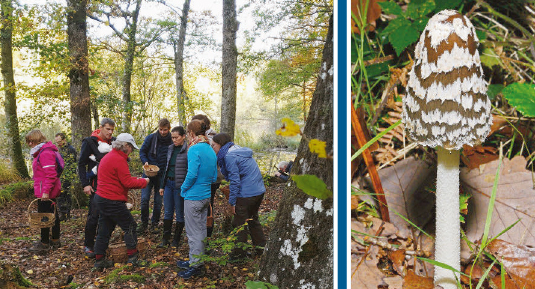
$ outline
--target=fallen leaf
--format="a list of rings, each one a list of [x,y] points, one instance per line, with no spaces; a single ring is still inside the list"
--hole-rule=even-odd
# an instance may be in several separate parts
[[[351,197],[351,210],[356,210],[358,208],[358,204],[359,198],[357,196],[353,195]]]
[[[494,209],[490,226],[489,237],[495,236],[520,219],[517,224],[499,238],[503,240],[519,245],[535,246],[535,192],[533,185],[532,173],[525,169],[527,161],[522,157],[518,156],[511,160],[504,159],[499,178]],[[490,198],[498,164],[498,159],[477,170],[461,169],[460,178],[464,191],[473,195],[469,202],[466,220],[467,229],[466,234],[470,241],[475,242],[482,238]],[[463,246],[463,251],[466,251],[466,246]]]
[[[503,265],[506,271],[518,288],[531,289],[535,289],[535,248],[531,248],[523,245],[517,245],[498,239],[496,239],[487,245],[486,250],[497,258]]]
[[[404,269],[405,269],[404,265],[405,259],[405,250],[401,249],[400,250],[390,251],[388,252],[388,256],[389,258],[392,262],[393,268],[399,275],[404,276],[405,274]]]
[[[409,220],[421,228],[428,224],[434,217],[434,207],[435,195],[424,190],[425,187],[428,182],[433,182],[436,177],[436,166],[430,164],[424,161],[412,157],[401,161],[390,167],[378,171],[389,209],[390,220],[392,224],[399,229],[399,236],[403,238],[413,237],[410,235],[412,226],[397,214],[404,216]],[[366,181],[370,184],[370,180],[366,177]],[[360,197],[364,200],[364,195]]]
[[[480,145],[475,147],[464,145],[463,150],[461,157],[462,162],[470,169],[478,168],[482,165],[498,159],[499,157],[496,152],[497,150],[492,147],[484,147]]]
[[[385,277],[382,271],[377,268],[378,259],[377,255],[379,251],[379,247],[374,245],[370,245],[367,254],[352,254],[351,259],[351,270],[352,274],[351,279],[351,288],[372,289],[377,289],[381,285],[385,285],[382,279]]]
[[[434,287],[433,278],[431,277],[424,277],[416,275],[413,270],[408,270],[406,275],[403,280],[403,289],[433,289]]]
[[[373,0],[351,0],[351,10],[357,19],[360,20],[361,16],[361,12],[359,11],[364,11],[365,5],[368,1],[368,7],[366,20],[368,25],[366,25],[366,31],[375,31],[376,21],[381,15],[381,7],[376,3],[383,1]],[[354,33],[359,34],[361,33],[354,21],[353,17],[351,17],[351,27]]]
[[[391,277],[387,277],[383,278],[383,281],[388,285],[388,289],[402,289],[403,287],[403,278],[400,276],[395,276]]]
[[[32,269],[28,270],[27,269],[26,273],[31,275],[32,274],[34,273]]]

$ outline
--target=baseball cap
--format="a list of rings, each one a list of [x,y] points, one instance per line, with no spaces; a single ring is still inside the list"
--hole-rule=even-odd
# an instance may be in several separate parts
[[[117,141],[121,141],[126,142],[131,144],[134,148],[139,150],[139,148],[136,144],[134,139],[132,135],[128,133],[120,133],[116,138]]]

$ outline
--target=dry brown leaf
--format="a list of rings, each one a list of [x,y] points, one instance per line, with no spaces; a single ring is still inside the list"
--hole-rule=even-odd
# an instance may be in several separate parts
[[[486,250],[497,258],[503,265],[506,271],[518,288],[531,289],[535,289],[535,248],[520,245],[516,245],[502,240],[496,239],[489,244],[486,248]]]
[[[387,277],[383,278],[383,281],[388,285],[388,289],[402,289],[403,287],[403,278],[400,276],[395,276],[391,277]]]
[[[382,183],[389,209],[391,223],[399,229],[399,236],[403,238],[409,238],[411,230],[411,225],[407,223],[404,219],[398,216],[395,212],[406,217],[422,229],[433,218],[434,202],[435,196],[423,190],[427,182],[434,181],[436,173],[436,167],[422,160],[420,160],[412,157],[401,161],[390,167],[383,169],[378,172]]]
[[[377,264],[379,260],[377,257],[379,251],[379,247],[374,245],[370,245],[367,254],[352,254],[351,257],[351,288],[373,289],[377,289],[381,285],[385,285],[382,279],[385,277],[382,271],[377,268]]]
[[[500,157],[496,153],[496,149],[492,147],[484,147],[480,145],[472,147],[473,146],[463,145],[463,151],[461,157],[462,162],[470,169],[478,168],[482,165],[498,159]]]
[[[403,283],[403,289],[432,289],[434,288],[433,279],[432,277],[424,277],[416,275],[412,270],[408,270],[407,274],[404,278]]]
[[[518,220],[521,219],[515,226],[501,236],[500,239],[520,245],[535,246],[535,192],[533,185],[532,173],[525,169],[526,161],[523,157],[517,156],[511,160],[505,159],[500,172],[495,204],[491,222],[489,236],[494,237]],[[467,236],[470,241],[474,242],[482,238],[490,198],[498,164],[497,160],[482,166],[478,169],[470,170],[466,168],[461,169],[460,178],[464,191],[472,195],[468,208],[468,214],[466,218],[467,230]],[[464,254],[468,253],[463,249]]]
[[[493,119],[492,120],[491,130],[489,134],[490,135],[499,130],[504,126],[506,126],[508,123],[506,119],[498,115],[492,115]]]
[[[351,197],[351,210],[354,210],[358,208],[358,204],[359,198],[357,196],[353,195]]]
[[[520,289],[517,286],[509,276],[508,274],[505,274],[505,279],[504,277],[505,282],[505,286],[502,288],[501,277],[501,275],[493,276],[495,277],[491,278],[492,281],[496,287],[493,288],[502,289]]]
[[[375,31],[376,21],[381,15],[381,7],[377,3],[385,0],[351,0],[351,10],[355,16],[356,19],[360,19],[361,11],[364,12],[365,6],[368,1],[368,7],[366,20],[368,25],[366,25],[366,31]],[[353,17],[351,17],[351,27],[354,33],[359,34],[361,33],[354,21]]]
[[[393,251],[389,251],[388,254],[389,259],[392,261],[393,268],[399,275],[404,276],[405,274],[404,270],[405,268],[404,264],[405,262],[405,250],[401,249],[399,250]]]

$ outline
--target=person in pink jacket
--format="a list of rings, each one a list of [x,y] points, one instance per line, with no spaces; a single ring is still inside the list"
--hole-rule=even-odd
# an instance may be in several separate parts
[[[57,210],[53,210],[56,197],[58,197],[61,191],[61,182],[57,170],[58,165],[56,158],[62,157],[56,153],[59,149],[51,142],[46,140],[46,138],[40,130],[32,130],[25,137],[26,142],[31,149],[30,154],[33,159],[32,167],[33,171],[34,189],[35,198],[41,198],[38,202],[38,212],[43,213],[51,213],[55,212],[55,222],[52,228],[52,238],[50,238],[50,228],[41,228],[41,234],[40,241],[35,242],[29,249],[30,252],[40,254],[46,253],[51,248],[58,248],[61,246],[60,239],[60,222]]]

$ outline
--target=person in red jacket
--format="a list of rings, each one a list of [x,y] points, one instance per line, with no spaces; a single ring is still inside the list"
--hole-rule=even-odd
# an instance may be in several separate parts
[[[97,189],[94,200],[100,213],[98,225],[98,232],[95,245],[95,254],[96,261],[93,267],[97,270],[114,266],[112,261],[105,259],[105,253],[107,249],[111,235],[116,225],[119,225],[124,232],[124,240],[126,244],[128,259],[127,264],[138,265],[139,260],[138,256],[136,226],[136,222],[128,209],[126,205],[128,193],[128,189],[140,189],[146,187],[149,181],[149,178],[142,178],[132,177],[130,173],[127,161],[128,155],[138,148],[132,135],[125,133],[121,133],[112,144],[112,151],[105,155],[100,162],[97,179]]]
[[[57,164],[56,157],[57,147],[51,142],[46,140],[46,138],[40,130],[32,130],[25,137],[26,142],[31,149],[30,154],[33,159],[32,167],[33,171],[34,189],[35,197],[40,199],[38,202],[38,212],[43,213],[55,213],[55,222],[52,228],[52,239],[50,239],[50,228],[41,228],[41,236],[40,241],[35,242],[29,250],[31,253],[42,254],[46,253],[51,248],[57,248],[61,246],[59,241],[60,233],[60,222],[57,210],[54,210],[54,204],[61,191],[61,183],[56,168]]]

